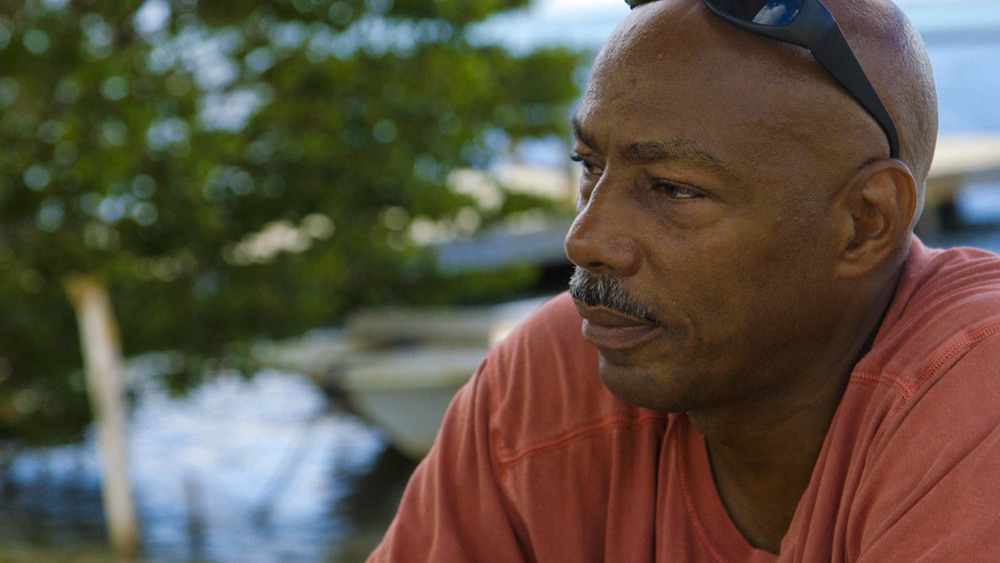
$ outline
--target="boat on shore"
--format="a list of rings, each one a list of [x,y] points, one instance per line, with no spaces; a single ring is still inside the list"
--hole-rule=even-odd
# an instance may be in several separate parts
[[[419,460],[428,452],[440,428],[446,409],[459,388],[468,381],[491,347],[505,337],[515,326],[549,297],[542,297],[489,306],[445,308],[391,307],[363,310],[349,319],[342,331],[318,331],[297,339],[258,344],[254,354],[263,367],[304,373],[351,411],[380,429],[396,449],[410,458]]]

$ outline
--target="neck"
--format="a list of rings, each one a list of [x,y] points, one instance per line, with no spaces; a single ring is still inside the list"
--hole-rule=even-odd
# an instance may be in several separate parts
[[[806,490],[837,404],[826,401],[819,401],[811,406],[806,405],[781,420],[771,416],[768,424],[743,423],[739,428],[724,428],[715,421],[710,425],[696,415],[692,420],[698,428],[709,427],[706,439],[711,466],[718,493],[734,524],[754,547],[778,554],[781,541],[788,530],[800,499]]]
[[[768,402],[769,409],[751,405],[737,413],[689,413],[692,422],[705,436],[717,491],[734,524],[754,547],[778,553],[781,541],[790,525],[799,501],[807,488],[824,440],[850,374],[849,370],[828,378],[827,383],[815,394],[779,408],[772,402]]]

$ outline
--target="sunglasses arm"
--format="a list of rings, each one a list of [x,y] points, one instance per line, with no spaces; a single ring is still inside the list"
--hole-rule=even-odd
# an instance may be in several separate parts
[[[882,128],[889,142],[890,158],[899,158],[899,144],[898,135],[890,114],[855,57],[845,37],[837,26],[833,26],[811,45],[810,49],[816,60],[842,84],[846,90],[866,108]]]
[[[736,26],[761,36],[798,45],[811,51],[814,57],[873,117],[883,130],[889,142],[890,158],[899,158],[899,145],[898,134],[890,114],[862,68],[833,16],[819,0],[805,0],[790,26],[773,26],[749,22],[733,16],[713,4],[712,0],[705,0],[705,5],[718,16]],[[636,5],[651,0],[635,0]]]

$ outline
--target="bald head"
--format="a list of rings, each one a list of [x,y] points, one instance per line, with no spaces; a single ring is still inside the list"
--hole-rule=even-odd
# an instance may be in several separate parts
[[[888,140],[878,123],[804,48],[762,37],[740,29],[716,17],[698,0],[653,0],[642,3],[621,23],[596,62],[591,85],[599,87],[602,80],[621,80],[623,66],[645,67],[654,79],[658,64],[666,71],[670,63],[689,63],[682,73],[674,66],[671,75],[658,78],[672,80],[691,80],[691,96],[704,96],[703,111],[714,112],[722,105],[740,109],[725,129],[751,129],[754,142],[741,145],[743,156],[756,166],[766,166],[780,148],[782,158],[801,158],[833,173],[884,158],[888,153]],[[896,124],[900,140],[900,159],[911,171],[919,196],[916,222],[937,134],[937,104],[930,64],[921,39],[904,14],[888,0],[828,0],[824,3],[833,13],[868,76]],[[730,89],[730,96],[706,96],[701,86],[711,83],[724,84]],[[639,72],[629,79],[642,80]]]

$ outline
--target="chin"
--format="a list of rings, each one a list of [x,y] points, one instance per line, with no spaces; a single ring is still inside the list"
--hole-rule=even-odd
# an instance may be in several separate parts
[[[677,378],[660,370],[653,370],[639,366],[618,364],[608,360],[602,353],[600,364],[600,377],[609,391],[621,400],[634,406],[665,413],[686,412],[690,407],[689,393]]]

